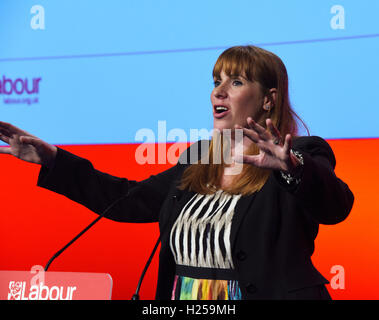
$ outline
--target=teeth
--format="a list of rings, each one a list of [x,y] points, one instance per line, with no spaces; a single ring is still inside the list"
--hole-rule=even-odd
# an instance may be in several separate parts
[[[223,106],[217,106],[215,107],[216,111],[226,111],[229,109]]]

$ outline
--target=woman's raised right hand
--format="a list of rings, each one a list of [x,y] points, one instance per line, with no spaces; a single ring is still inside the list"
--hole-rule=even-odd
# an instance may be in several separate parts
[[[33,163],[44,165],[48,167],[51,166],[55,159],[57,153],[57,149],[56,147],[45,142],[37,137],[30,134],[12,125],[12,124],[0,121],[0,140],[10,145],[5,147],[0,147],[0,153],[12,155],[22,160]]]

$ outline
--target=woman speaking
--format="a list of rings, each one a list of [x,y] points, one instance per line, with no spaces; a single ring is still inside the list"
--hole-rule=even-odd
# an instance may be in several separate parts
[[[314,136],[298,136],[298,117],[291,108],[289,100],[287,71],[281,59],[269,51],[253,46],[237,46],[225,50],[217,60],[213,70],[214,86],[211,96],[215,132],[230,132],[230,143],[223,144],[223,148],[228,145],[235,162],[216,161],[220,139],[213,136],[206,151],[195,161],[180,161],[170,169],[140,182],[115,177],[94,169],[91,162],[47,143],[32,135],[8,123],[0,122],[0,139],[10,145],[0,148],[0,153],[9,154],[29,162],[41,164],[38,185],[63,195],[99,214],[117,199],[127,194],[108,214],[107,218],[122,222],[159,222],[161,241],[156,299],[230,300],[261,299],[331,299],[325,285],[328,281],[316,270],[311,261],[319,224],[335,224],[344,220],[352,208],[354,197],[348,186],[335,175],[334,169],[336,161],[332,150],[324,139]],[[193,144],[184,154],[188,155],[201,144]],[[237,132],[243,132],[243,138],[237,141]],[[236,151],[242,144],[243,154]],[[241,170],[235,171],[237,164],[241,164]],[[202,162],[205,153],[209,161]]]

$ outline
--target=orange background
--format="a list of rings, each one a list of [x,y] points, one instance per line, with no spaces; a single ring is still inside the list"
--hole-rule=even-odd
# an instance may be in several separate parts
[[[320,226],[313,261],[318,270],[330,281],[335,274],[331,274],[331,268],[335,265],[343,266],[345,274],[345,289],[334,289],[328,286],[329,291],[334,299],[379,299],[379,276],[377,272],[379,265],[379,239],[377,235],[379,223],[379,195],[377,195],[379,176],[379,139],[353,139],[349,140],[329,140],[337,159],[336,174],[349,185],[355,196],[355,202],[350,216],[342,223],[332,226]],[[97,216],[82,206],[49,191],[35,186],[40,166],[26,163],[7,155],[0,155],[1,178],[0,197],[1,204],[0,225],[0,270],[29,270],[34,265],[45,265],[49,258]],[[95,272],[109,273],[114,280],[113,299],[130,299],[134,292],[141,272],[158,236],[157,224],[133,224],[119,223],[104,219],[97,224],[80,239],[64,252],[50,267],[49,271]],[[137,144],[122,145],[62,146],[64,149],[91,160],[96,168],[114,175],[137,180],[141,180],[170,167],[170,165],[138,165],[133,157]],[[140,294],[142,299],[153,299],[156,285],[158,255],[157,253],[144,280]]]

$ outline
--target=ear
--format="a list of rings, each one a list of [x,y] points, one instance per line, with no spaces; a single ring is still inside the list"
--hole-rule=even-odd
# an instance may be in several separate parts
[[[272,109],[275,105],[276,103],[277,89],[275,88],[271,88],[268,93],[264,98],[263,107],[264,110],[268,111]]]

